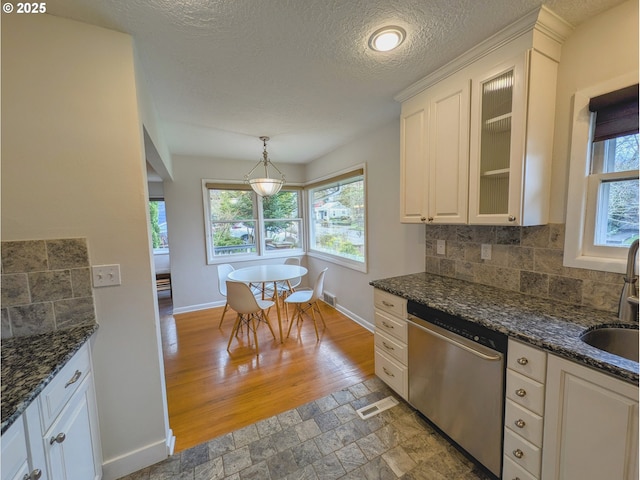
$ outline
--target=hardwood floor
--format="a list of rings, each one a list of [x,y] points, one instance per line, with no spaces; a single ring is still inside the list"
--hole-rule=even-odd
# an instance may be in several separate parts
[[[278,414],[372,377],[374,373],[374,351],[373,334],[324,303],[320,302],[327,326],[324,332],[319,319],[320,341],[316,341],[312,320],[307,317],[301,326],[293,326],[290,337],[282,344],[274,339],[265,324],[259,327],[258,336],[260,355],[256,357],[252,337],[249,343],[246,330],[232,341],[230,352],[226,350],[236,312],[227,312],[222,327],[218,328],[223,307],[172,316],[171,298],[162,294],[159,300],[161,329],[170,426],[176,437],[175,452],[181,451],[274,415]],[[276,310],[272,309],[269,317],[278,338]],[[283,314],[283,328],[288,327]]]

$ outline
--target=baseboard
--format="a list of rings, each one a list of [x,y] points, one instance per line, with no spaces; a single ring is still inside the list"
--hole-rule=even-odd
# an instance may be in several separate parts
[[[356,323],[357,323],[372,333],[374,333],[375,327],[374,329],[374,324],[348,310],[341,306],[342,305],[337,304],[334,308],[347,317]]]
[[[220,307],[224,306],[226,303],[226,299],[221,301],[213,302],[202,304],[185,306],[183,307],[173,307],[173,314],[177,314],[186,313],[203,310]]]
[[[171,435],[174,440],[170,439],[167,440],[163,439],[155,443],[149,445],[142,448],[108,460],[103,462],[102,469],[102,480],[115,480],[127,475],[164,460],[169,456],[169,445],[174,442],[175,437]]]

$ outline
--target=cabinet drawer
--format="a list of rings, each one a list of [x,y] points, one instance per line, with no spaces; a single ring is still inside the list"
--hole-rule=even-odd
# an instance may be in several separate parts
[[[539,477],[541,464],[541,449],[539,448],[507,429],[506,428],[504,443],[504,455],[520,466],[535,477]]]
[[[407,321],[399,319],[378,310],[375,310],[375,318],[376,332],[382,332],[401,341],[403,343],[407,344]]]
[[[396,316],[404,319],[407,315],[407,301],[400,297],[378,289],[374,289],[374,303],[375,307]]]
[[[525,470],[519,465],[512,461],[509,457],[505,456],[504,461],[502,479],[505,480],[537,480],[535,477]]]
[[[394,358],[404,365],[407,366],[407,345],[387,335],[381,331],[377,330],[374,336],[375,346],[381,351]]]
[[[536,348],[521,343],[510,339],[508,344],[507,367],[508,368],[533,379],[541,383],[545,383],[546,367],[546,360],[547,356],[545,352]]]
[[[507,394],[507,398],[539,415],[543,416],[544,408],[544,385],[520,374],[511,370],[507,370],[506,390]]]
[[[400,364],[396,361],[392,359],[376,348],[375,351],[375,371],[376,375],[400,395],[404,399],[408,399],[408,371],[407,367]]]
[[[2,436],[1,443],[1,448],[2,480],[7,480],[17,478],[19,473],[28,472],[28,458],[23,418],[20,416]]]
[[[508,399],[506,401],[505,422],[505,426],[538,447],[542,447],[543,429],[543,418],[528,410]]]
[[[49,385],[47,385],[39,397],[41,408],[43,431],[47,430],[90,371],[90,363],[89,350],[85,344],[60,371],[55,377]]]

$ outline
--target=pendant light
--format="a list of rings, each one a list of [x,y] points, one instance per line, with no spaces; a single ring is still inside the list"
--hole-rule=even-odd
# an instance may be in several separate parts
[[[267,142],[270,138],[266,136],[262,136],[258,138],[263,141],[263,157],[244,178],[246,183],[248,183],[257,194],[263,197],[268,197],[277,194],[285,182],[285,175],[272,163],[268,157],[267,148]],[[256,168],[262,164],[264,168],[264,177],[251,179],[249,178]],[[269,177],[268,170],[269,165],[281,175],[280,179]]]

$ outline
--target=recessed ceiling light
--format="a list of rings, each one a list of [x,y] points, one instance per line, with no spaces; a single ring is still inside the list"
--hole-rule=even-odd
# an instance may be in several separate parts
[[[392,50],[398,46],[404,41],[406,34],[405,30],[397,26],[388,26],[379,29],[373,33],[369,39],[369,46],[372,50],[384,52]]]

